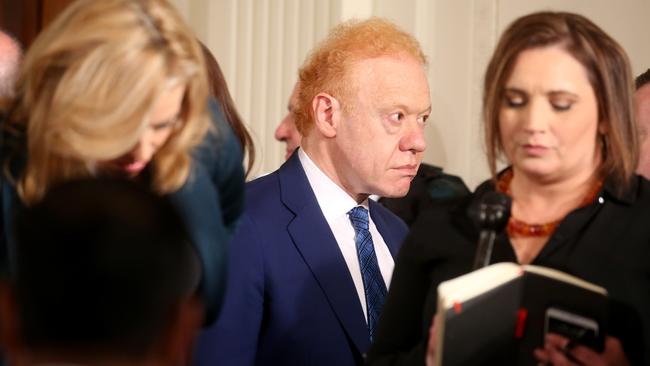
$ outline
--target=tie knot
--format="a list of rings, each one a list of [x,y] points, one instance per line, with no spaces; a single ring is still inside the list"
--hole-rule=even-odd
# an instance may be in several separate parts
[[[368,210],[361,206],[357,206],[348,212],[350,219],[354,227],[364,230],[368,230],[369,224]]]

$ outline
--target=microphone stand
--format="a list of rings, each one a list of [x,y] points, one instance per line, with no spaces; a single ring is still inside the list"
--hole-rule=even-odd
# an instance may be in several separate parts
[[[509,220],[511,207],[511,199],[507,195],[497,192],[490,192],[484,195],[479,206],[478,220],[480,231],[477,250],[475,256],[472,270],[476,270],[489,265],[495,240],[498,233],[504,230]]]

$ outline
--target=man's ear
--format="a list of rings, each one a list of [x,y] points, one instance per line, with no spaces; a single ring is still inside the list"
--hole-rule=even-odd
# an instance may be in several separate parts
[[[328,93],[320,93],[316,95],[312,101],[312,106],[315,123],[315,128],[324,136],[330,138],[336,137],[337,129],[340,117],[340,111],[341,107],[339,101]]]

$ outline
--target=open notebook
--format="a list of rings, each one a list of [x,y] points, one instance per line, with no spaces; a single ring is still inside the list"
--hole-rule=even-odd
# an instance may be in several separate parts
[[[559,333],[597,350],[602,350],[607,318],[607,291],[603,288],[560,271],[539,266],[510,263],[497,263],[444,282],[438,286],[438,301],[436,319],[436,365],[476,365],[487,364],[536,365],[532,350],[542,346],[545,332]]]

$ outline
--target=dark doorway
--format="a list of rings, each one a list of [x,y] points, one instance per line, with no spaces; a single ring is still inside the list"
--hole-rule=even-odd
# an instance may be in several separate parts
[[[28,48],[38,33],[52,21],[72,0],[0,0],[0,28],[4,30],[19,40],[25,49]]]

